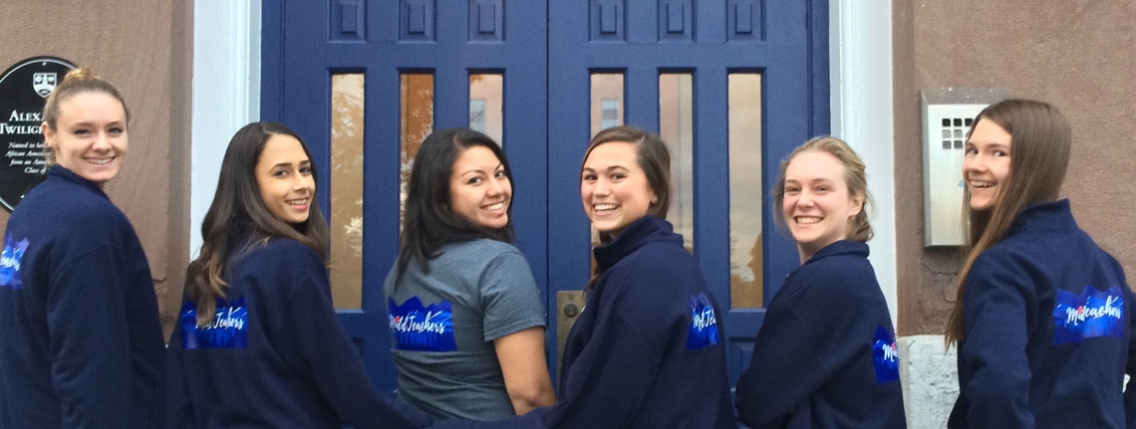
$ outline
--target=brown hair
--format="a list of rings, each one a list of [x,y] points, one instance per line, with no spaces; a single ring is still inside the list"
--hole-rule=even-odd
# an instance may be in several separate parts
[[[61,83],[55,88],[47,99],[43,112],[43,124],[52,131],[56,131],[56,127],[61,104],[69,98],[79,93],[92,92],[108,94],[120,102],[125,114],[127,125],[129,124],[130,114],[125,102],[117,88],[108,82],[94,75],[90,68],[77,68],[68,72]],[[47,148],[43,151],[46,164],[50,166],[55,164],[55,157],[54,148]]]
[[[829,136],[824,136],[811,139],[794,150],[786,159],[782,160],[778,177],[772,191],[774,199],[774,208],[773,213],[776,224],[783,230],[787,230],[786,224],[783,213],[786,175],[787,168],[791,161],[799,154],[810,151],[824,152],[836,157],[844,167],[844,180],[850,196],[863,196],[864,200],[860,212],[850,221],[848,239],[865,243],[873,237],[873,232],[870,222],[871,197],[867,189],[865,166],[862,160],[850,147],[847,143],[838,138]]]
[[[1028,205],[1057,200],[1067,169],[1071,149],[1072,133],[1068,122],[1056,107],[1041,101],[1018,99],[1010,99],[988,106],[977,115],[967,138],[981,120],[988,120],[1004,129],[1011,137],[1009,177],[997,196],[997,202],[992,210],[976,211],[969,208],[970,190],[968,186],[963,200],[968,220],[967,242],[970,247],[963,267],[959,274],[956,301],[946,327],[945,340],[948,346],[965,339],[965,329],[962,312],[964,292],[970,270],[979,255],[1003,239],[1013,224],[1018,213]]]
[[[487,135],[470,129],[446,129],[435,131],[425,138],[416,154],[407,188],[407,194],[397,264],[397,278],[401,278],[412,261],[416,261],[425,273],[429,273],[429,262],[441,255],[441,248],[448,244],[486,238],[513,244],[515,235],[511,210],[516,196],[515,190],[506,211],[508,219],[504,227],[497,229],[486,228],[454,212],[449,206],[451,195],[450,187],[454,162],[468,149],[479,146],[490,150],[499,160],[510,183],[514,181],[509,162],[502,148]]]
[[[655,216],[665,220],[670,205],[671,193],[671,177],[669,152],[666,145],[658,135],[630,126],[618,126],[603,130],[595,135],[589,144],[581,163],[580,171],[583,172],[583,166],[594,149],[602,144],[614,142],[623,142],[635,144],[639,166],[644,172],[650,186],[656,195],[656,201],[649,206],[647,215]],[[594,285],[601,273],[597,264],[586,288],[591,289]],[[614,237],[606,233],[599,233],[600,243],[609,243]]]
[[[328,226],[313,191],[307,221],[293,225],[275,217],[265,205],[259,190],[255,168],[268,141],[274,135],[287,135],[299,141],[306,155],[311,159],[311,153],[298,134],[282,124],[270,122],[255,122],[242,127],[232,138],[224,155],[216,192],[201,226],[203,242],[199,256],[190,263],[186,272],[186,294],[197,306],[197,323],[205,326],[215,315],[217,298],[224,298],[227,285],[223,279],[227,264],[251,248],[279,237],[290,238],[312,249],[326,264],[329,239]],[[318,183],[318,173],[313,162],[311,173],[313,182]],[[246,235],[248,240],[241,241],[233,240]]]

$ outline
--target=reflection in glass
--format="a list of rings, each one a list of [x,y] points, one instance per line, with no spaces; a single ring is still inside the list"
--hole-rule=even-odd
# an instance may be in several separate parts
[[[469,91],[470,108],[469,113],[469,128],[486,134],[499,144],[503,144],[503,74],[470,74]]]
[[[363,178],[364,164],[363,147],[365,76],[360,73],[331,75],[331,138],[330,189],[331,263],[330,280],[334,307],[341,309],[361,309],[363,237]]]
[[[434,75],[425,73],[405,73],[400,76],[400,136],[401,140],[400,191],[400,232],[410,176],[413,165],[413,161],[422,142],[433,130]]]
[[[624,114],[624,75],[620,73],[592,73],[591,78],[591,135],[593,136],[604,129],[623,124]]]
[[[761,75],[757,73],[731,73],[728,79],[728,107],[730,192],[731,308],[760,308],[763,303],[763,288],[762,203],[765,197],[761,174],[762,170],[762,98]]]
[[[693,253],[693,157],[692,153],[693,141],[693,96],[692,73],[666,73],[659,76],[659,116],[660,136],[667,145],[671,158],[672,189],[674,193],[668,211],[668,220],[673,224],[675,231],[684,237],[684,246]]]

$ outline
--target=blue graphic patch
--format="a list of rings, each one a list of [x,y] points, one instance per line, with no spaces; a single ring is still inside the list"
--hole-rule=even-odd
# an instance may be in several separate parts
[[[877,383],[885,383],[899,379],[899,357],[896,345],[891,333],[883,327],[879,326],[875,333],[872,349],[873,357],[873,363],[875,371]]]
[[[182,331],[182,347],[187,350],[198,349],[248,348],[248,314],[246,298],[242,296],[230,301],[218,297],[216,307],[216,313],[206,326],[197,325],[197,311],[195,302],[186,302],[183,306],[180,316],[180,323]]]
[[[395,347],[400,350],[413,351],[444,352],[457,350],[454,336],[452,314],[452,304],[448,301],[444,301],[424,307],[419,297],[415,296],[400,305],[396,305],[393,299],[388,299],[388,315],[389,327],[395,342]]]
[[[691,319],[686,348],[692,350],[699,349],[719,344],[719,332],[714,309],[706,295],[702,293],[690,296]]]
[[[1124,296],[1119,286],[1113,286],[1102,292],[1090,285],[1078,296],[1065,290],[1058,290],[1053,315],[1055,326],[1052,345],[1079,343],[1085,339],[1100,337],[1123,337],[1125,332],[1124,321]]]
[[[23,257],[29,244],[27,238],[17,241],[11,233],[7,233],[5,237],[3,250],[0,256],[0,287],[9,287],[13,289],[22,289],[22,283],[21,266]]]

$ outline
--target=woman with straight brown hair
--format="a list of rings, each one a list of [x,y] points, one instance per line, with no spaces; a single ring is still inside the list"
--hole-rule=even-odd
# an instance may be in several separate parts
[[[1132,295],[1120,264],[1075,224],[1068,200],[1059,197],[1071,150],[1071,128],[1063,116],[1053,105],[1031,100],[1007,100],[988,106],[977,116],[967,140],[963,170],[971,247],[959,276],[958,297],[946,329],[947,345],[957,343],[960,393],[947,425],[953,428],[1016,428],[1020,427],[1085,428],[1132,428],[1136,404],[1131,383],[1124,394],[1123,377],[1136,369],[1132,346]]]

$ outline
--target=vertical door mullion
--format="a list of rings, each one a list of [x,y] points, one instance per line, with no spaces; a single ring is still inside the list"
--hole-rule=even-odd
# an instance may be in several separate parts
[[[434,96],[434,129],[457,128],[463,128],[468,126],[468,108],[469,104],[468,87],[469,76],[467,71],[459,66],[452,66],[445,67],[439,67],[435,69],[434,81],[435,85]]]
[[[703,66],[694,75],[695,136],[694,147],[694,231],[694,243],[695,255],[711,290],[723,308],[729,308],[729,218],[728,145],[727,76],[724,68]]]
[[[363,256],[364,260],[363,279],[383,279],[396,258],[399,241],[399,227],[390,227],[399,225],[399,194],[401,149],[400,122],[400,77],[398,69],[390,64],[373,64],[365,70],[366,82],[364,97],[365,112],[364,125],[364,196],[363,219],[364,239]],[[382,291],[365,285],[363,292],[363,308],[383,308]]]
[[[646,130],[657,133],[659,129],[659,102],[658,73],[657,68],[648,66],[628,67],[625,77],[625,97],[626,101],[625,116],[625,124],[637,127]]]

